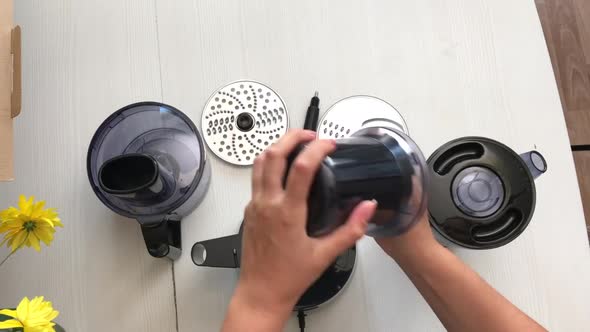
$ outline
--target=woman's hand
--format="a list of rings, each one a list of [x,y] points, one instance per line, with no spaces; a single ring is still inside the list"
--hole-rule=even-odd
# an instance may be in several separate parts
[[[399,263],[406,260],[412,260],[415,254],[421,251],[427,250],[431,248],[440,246],[434,237],[431,230],[426,213],[420,217],[420,221],[405,233],[395,237],[376,238],[375,240],[382,250]]]
[[[375,239],[386,253],[393,257],[401,268],[417,288],[447,330],[454,331],[546,331],[543,327],[517,308],[488,284],[475,272],[452,253],[436,241],[433,235],[426,214],[418,223],[407,232],[397,237]],[[465,315],[466,310],[470,313]]]
[[[404,233],[394,237],[374,238],[378,245],[391,257],[400,263],[400,260],[407,259],[412,260],[413,254],[417,252],[439,246],[432,233],[428,219],[426,210],[424,210],[421,215],[417,216],[419,221]],[[418,201],[422,198],[422,186],[415,177],[413,180],[413,188],[419,192],[411,198],[417,201],[410,202],[412,206],[419,206],[426,203]]]
[[[252,198],[245,211],[244,231],[242,249],[240,279],[224,327],[231,325],[231,316],[232,305],[255,311],[258,317],[275,317],[283,320],[275,324],[283,324],[299,298],[305,291],[342,252],[353,245],[364,235],[368,221],[375,211],[376,203],[371,201],[364,201],[356,207],[345,224],[330,234],[320,238],[311,238],[306,234],[307,211],[307,199],[314,177],[324,158],[335,149],[335,142],[331,140],[314,140],[315,132],[300,130],[291,130],[275,144],[268,149],[255,160],[252,176]],[[287,165],[287,158],[297,145],[310,142],[294,160],[284,186],[283,181]],[[261,325],[258,330],[265,330]]]

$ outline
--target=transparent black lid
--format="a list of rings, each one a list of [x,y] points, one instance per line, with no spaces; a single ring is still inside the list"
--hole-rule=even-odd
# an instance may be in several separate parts
[[[205,167],[205,157],[202,139],[195,126],[185,114],[171,106],[155,102],[143,102],[127,106],[115,112],[100,125],[90,143],[87,159],[87,169],[90,182],[94,191],[101,201],[114,211],[125,216],[140,219],[158,219],[176,209],[191,197],[200,181]]]

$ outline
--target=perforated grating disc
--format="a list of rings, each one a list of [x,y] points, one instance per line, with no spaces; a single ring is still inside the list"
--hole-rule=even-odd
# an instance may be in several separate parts
[[[345,98],[337,102],[328,109],[321,118],[317,131],[320,139],[348,137],[360,129],[367,127],[382,126],[394,128],[408,134],[408,129],[406,124],[400,113],[391,105],[383,100],[376,97],[360,95]]]
[[[227,162],[237,165],[251,165],[256,157],[269,146],[280,138],[288,130],[288,115],[285,104],[278,94],[267,86],[258,82],[242,80],[228,84],[214,93],[207,102],[202,113],[202,131],[206,144],[217,156]]]

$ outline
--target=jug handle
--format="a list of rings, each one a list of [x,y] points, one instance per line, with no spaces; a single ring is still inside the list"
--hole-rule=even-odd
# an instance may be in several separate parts
[[[158,258],[166,257],[174,261],[180,257],[182,251],[181,240],[181,225],[180,227],[181,217],[174,215],[169,215],[157,223],[143,222],[139,220],[142,232],[147,249],[151,256]]]

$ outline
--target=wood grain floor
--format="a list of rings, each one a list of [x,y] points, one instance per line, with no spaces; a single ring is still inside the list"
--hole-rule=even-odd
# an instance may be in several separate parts
[[[570,138],[571,145],[590,145],[590,132],[588,128],[590,121],[590,0],[536,0],[538,10],[551,57],[561,97]]]
[[[574,157],[586,219],[587,228],[590,237],[590,150],[590,89],[590,0],[535,0],[543,28],[561,98],[571,144],[574,148]]]
[[[590,202],[590,151],[574,151],[574,161],[575,161],[578,178],[580,185],[580,189],[582,200],[584,203],[584,211],[586,218],[587,231],[590,231],[590,224],[588,223],[590,214],[590,204],[587,203]]]

